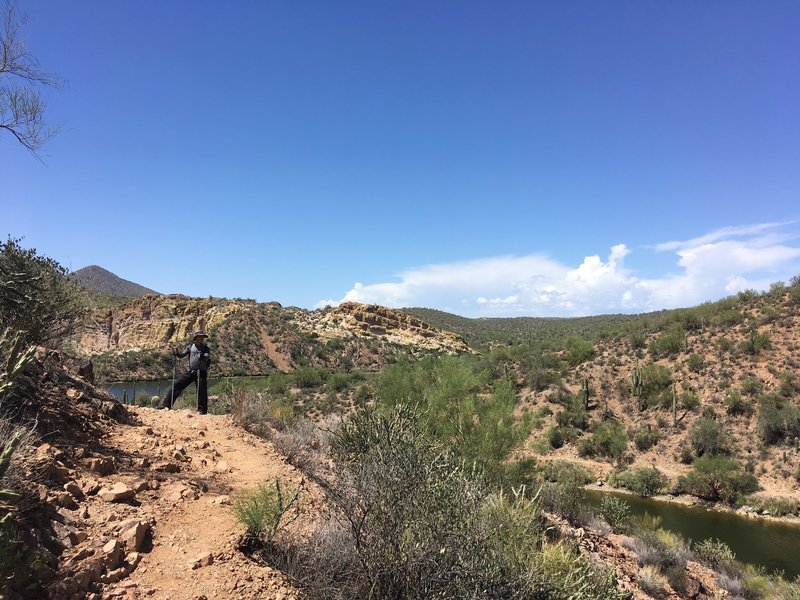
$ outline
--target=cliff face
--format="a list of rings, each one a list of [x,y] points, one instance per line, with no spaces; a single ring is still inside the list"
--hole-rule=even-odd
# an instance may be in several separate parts
[[[75,342],[75,346],[84,354],[92,355],[115,350],[159,350],[182,344],[189,340],[197,329],[211,329],[219,325],[233,314],[255,304],[251,301],[229,301],[217,299],[191,298],[179,295],[161,296],[148,295],[115,309],[98,311],[91,320],[88,326]]]
[[[337,307],[321,313],[310,313],[300,321],[300,326],[324,339],[356,337],[368,338],[373,337],[416,350],[442,352],[457,354],[474,352],[458,334],[437,329],[411,315],[378,305],[369,305],[347,302]]]

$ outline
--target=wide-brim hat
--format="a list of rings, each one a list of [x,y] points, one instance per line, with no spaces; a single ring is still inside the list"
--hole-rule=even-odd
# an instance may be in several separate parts
[[[193,338],[202,337],[202,338],[206,338],[209,336],[202,330],[200,330],[195,332]]]

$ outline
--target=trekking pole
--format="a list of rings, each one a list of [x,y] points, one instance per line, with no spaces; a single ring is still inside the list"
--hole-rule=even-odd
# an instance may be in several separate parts
[[[176,374],[177,356],[173,356],[173,369],[172,386],[171,391],[170,404],[169,409],[172,409],[175,400],[174,398],[175,382]]]

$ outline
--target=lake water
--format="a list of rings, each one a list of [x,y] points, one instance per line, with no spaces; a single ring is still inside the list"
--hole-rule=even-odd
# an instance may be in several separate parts
[[[710,538],[716,538],[726,543],[734,552],[740,561],[762,566],[771,571],[783,571],[788,580],[800,575],[800,526],[763,519],[754,519],[732,513],[716,511],[611,492],[588,491],[593,503],[598,503],[604,494],[611,493],[626,501],[635,515],[649,514],[661,518],[663,527],[681,535],[685,539],[697,542]]]

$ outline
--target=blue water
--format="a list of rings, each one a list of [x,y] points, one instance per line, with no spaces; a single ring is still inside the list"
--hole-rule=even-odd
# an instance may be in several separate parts
[[[710,538],[716,538],[726,543],[734,552],[739,561],[764,567],[770,571],[783,571],[787,578],[792,579],[800,575],[800,525],[745,517],[734,513],[716,511],[611,492],[589,491],[591,500],[598,503],[603,494],[612,493],[628,503],[634,515],[650,514],[661,518],[663,527],[681,535],[684,539],[697,542]]]

